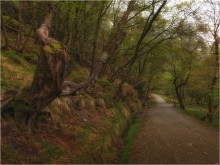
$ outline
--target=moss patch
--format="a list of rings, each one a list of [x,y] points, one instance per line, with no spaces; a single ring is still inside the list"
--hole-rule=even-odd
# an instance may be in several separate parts
[[[107,79],[103,78],[99,78],[97,81],[102,87],[106,87],[107,88],[111,86],[111,84]]]
[[[43,48],[43,49],[45,52],[53,54],[54,53],[58,53],[62,51],[62,48],[60,44],[58,43],[52,43],[49,45],[45,45]]]
[[[132,148],[133,142],[136,136],[138,131],[139,131],[141,125],[142,117],[140,116],[136,116],[134,120],[134,124],[131,126],[125,139],[125,141],[122,147],[120,154],[120,159],[119,163],[121,164],[125,164],[129,162],[128,161],[130,154]]]

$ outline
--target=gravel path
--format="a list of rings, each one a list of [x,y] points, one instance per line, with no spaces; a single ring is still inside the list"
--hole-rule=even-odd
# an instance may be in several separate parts
[[[154,95],[158,103],[156,107],[149,109],[147,109],[143,117],[142,128],[141,126],[140,132],[134,142],[129,161],[129,163],[136,164],[140,163],[145,164],[219,164],[219,132],[207,126],[203,125],[197,121],[190,117],[186,115],[175,110],[171,105],[167,103],[158,95]]]

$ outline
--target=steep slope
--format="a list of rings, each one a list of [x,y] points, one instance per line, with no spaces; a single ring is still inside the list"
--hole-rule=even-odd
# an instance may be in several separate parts
[[[123,140],[122,136],[132,122],[133,115],[141,111],[141,103],[138,99],[138,93],[128,84],[124,84],[122,94],[126,98],[123,102],[114,100],[113,97],[118,84],[116,83],[112,84],[104,77],[102,77],[84,93],[80,95],[72,97],[61,97],[52,102],[42,113],[38,115],[33,135],[29,136],[23,131],[18,129],[12,118],[13,114],[3,113],[1,124],[2,124],[2,163],[89,163],[116,163],[118,160],[119,147]],[[27,61],[31,55],[22,56],[17,55],[12,51],[4,51],[1,57],[2,62],[1,65],[2,70],[1,75],[2,94],[6,93],[11,90],[21,90],[31,85],[34,71],[34,66]],[[88,69],[75,65],[74,71],[66,78],[70,80],[73,79],[77,81],[85,80],[89,75]]]

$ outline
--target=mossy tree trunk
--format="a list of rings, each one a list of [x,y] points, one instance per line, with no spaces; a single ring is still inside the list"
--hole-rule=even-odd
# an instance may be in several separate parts
[[[32,84],[32,86],[24,91],[18,96],[14,99],[10,106],[14,110],[15,118],[18,124],[27,129],[31,131],[36,115],[44,108],[56,98],[61,94],[64,80],[65,73],[68,63],[69,57],[65,47],[59,42],[48,36],[51,24],[52,14],[51,10],[48,15],[46,15],[43,23],[37,31],[38,34],[43,44],[43,46],[39,58],[36,70]]]

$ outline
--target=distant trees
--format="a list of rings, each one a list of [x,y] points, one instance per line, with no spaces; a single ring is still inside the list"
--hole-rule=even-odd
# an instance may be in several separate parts
[[[24,50],[27,45],[28,40],[32,37],[36,39],[34,34],[37,29],[37,27],[40,23],[42,20],[43,15],[42,14],[44,10],[45,6],[45,2],[37,2],[17,1],[12,1],[8,2],[4,1],[6,2],[1,2],[2,13],[1,18],[3,23],[1,27],[3,31],[6,31],[3,33],[4,37],[6,33],[11,32],[13,32],[13,35],[16,35],[16,37],[13,36],[13,40],[9,42],[6,45],[11,49],[15,50],[16,53],[19,54],[23,53]],[[36,17],[36,13],[40,13],[37,15]],[[5,26],[5,30],[3,30],[4,28]],[[3,38],[7,38],[9,37],[5,37]]]
[[[214,121],[213,120],[213,116],[216,110],[218,109],[219,105],[219,96],[218,94],[216,98],[215,90],[216,92],[216,86],[219,81],[219,35],[220,17],[220,2],[216,1],[216,2],[211,1],[207,1],[206,3],[207,5],[208,3],[211,8],[207,15],[209,20],[211,21],[211,25],[209,27],[210,33],[212,34],[214,42],[213,43],[211,51],[211,55],[213,59],[213,65],[214,67],[212,73],[211,83],[209,88],[208,101],[209,112],[203,119],[203,120],[207,119],[210,122]]]
[[[169,48],[171,69],[171,74],[173,77],[173,82],[175,93],[181,109],[185,109],[184,100],[185,86],[186,86],[191,74],[191,69],[192,71],[193,64],[196,58],[196,52],[195,52],[197,48],[193,46],[193,40],[192,38],[187,41],[187,39],[184,39],[176,40],[174,45]]]
[[[193,87],[199,88],[199,85],[204,92],[206,89],[201,87],[202,83],[192,84],[192,80],[197,81],[195,76],[197,67],[200,67],[205,57],[203,56],[207,54],[207,44],[204,39],[204,35],[207,31],[207,28],[205,24],[198,15],[198,8],[192,9],[190,4],[186,3],[182,3],[184,4],[177,5],[177,10],[185,8],[185,9],[179,11],[184,11],[182,15],[180,13],[179,21],[180,26],[177,26],[175,38],[172,40],[166,42],[166,46],[167,48],[165,52],[167,61],[165,61],[165,66],[164,68],[167,72],[165,78],[171,82],[174,86],[167,87],[170,91],[165,90],[168,94],[174,93],[174,96],[177,100],[181,109],[185,109],[185,100],[190,100],[190,97],[194,98],[199,95],[205,93],[203,92],[195,91]],[[203,77],[203,79],[208,79],[205,77]],[[195,21],[192,23],[192,19]],[[204,98],[206,96],[200,96]],[[205,73],[203,76],[206,76]],[[199,100],[195,99],[197,101]]]

